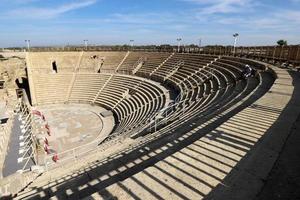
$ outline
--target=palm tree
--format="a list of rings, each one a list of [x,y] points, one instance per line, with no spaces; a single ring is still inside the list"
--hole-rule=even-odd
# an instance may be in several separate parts
[[[277,43],[279,46],[286,46],[287,45],[287,41],[282,39],[280,40],[278,40]]]

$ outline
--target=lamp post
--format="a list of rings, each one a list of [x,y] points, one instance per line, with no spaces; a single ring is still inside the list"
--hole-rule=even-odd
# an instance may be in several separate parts
[[[178,50],[177,50],[179,53],[180,49],[180,42],[183,40],[181,38],[177,38],[178,46]]]
[[[27,45],[27,50],[30,51],[30,40],[25,40],[25,41]]]
[[[240,34],[236,33],[234,35],[233,33],[234,40],[234,44],[233,47],[234,45],[233,53],[235,56],[236,46],[239,35]]]
[[[132,40],[134,39],[130,40],[130,44],[132,50],[134,45],[134,40]]]
[[[85,45],[85,50],[88,50],[88,40],[83,40]]]
[[[130,40],[130,45],[132,48],[134,44],[134,40]]]
[[[199,52],[201,52],[202,40],[202,38],[200,38],[199,41]]]

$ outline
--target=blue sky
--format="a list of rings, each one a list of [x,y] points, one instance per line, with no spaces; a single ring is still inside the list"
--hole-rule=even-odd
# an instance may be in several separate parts
[[[84,39],[88,39],[90,44],[125,44],[131,39],[135,39],[135,44],[176,44],[176,38],[181,37],[184,44],[198,43],[200,37],[203,45],[213,44],[220,44],[225,45],[232,44],[233,40],[232,34],[236,32],[240,34],[238,45],[274,45],[278,39],[286,39],[291,44],[300,44],[300,0],[1,0],[0,13],[0,47],[17,46],[24,46],[24,39],[30,39],[33,45],[50,45],[81,44]]]

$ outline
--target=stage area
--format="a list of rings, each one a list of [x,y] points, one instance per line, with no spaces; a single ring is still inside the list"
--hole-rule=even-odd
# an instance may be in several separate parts
[[[108,111],[101,107],[82,104],[61,104],[59,105],[54,105],[40,106],[36,108],[44,114],[46,121],[49,124],[51,136],[47,136],[51,150],[59,153],[84,145],[96,141],[100,142],[104,140],[110,133],[113,129],[114,125],[114,120],[113,116],[103,117],[99,114]]]

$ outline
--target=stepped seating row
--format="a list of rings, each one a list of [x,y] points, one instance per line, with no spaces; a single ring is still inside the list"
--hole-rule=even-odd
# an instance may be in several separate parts
[[[167,75],[165,72],[171,69],[171,67],[179,61],[184,61],[183,65],[173,74],[168,78],[167,83],[179,88],[180,94],[177,100],[179,103],[171,109],[175,111],[170,119],[174,120],[184,112],[191,110],[197,111],[196,105],[204,105],[203,101],[208,103],[212,93],[223,93],[218,90],[224,91],[235,84],[235,80],[237,80],[244,65],[245,64],[231,59],[222,58],[218,58],[214,56],[210,56],[183,54],[163,54],[161,60],[166,61],[159,69],[155,70],[159,64],[155,65],[147,65],[148,59],[141,69],[150,69],[154,76],[162,77]],[[129,103],[124,91],[123,82],[116,77],[111,80],[111,87],[109,83],[99,94],[99,90],[103,87],[110,77],[109,75],[104,75],[100,76],[89,74],[82,74],[75,74],[75,80],[68,100],[68,88],[61,88],[61,94],[66,95],[62,98],[57,97],[56,102],[69,100],[71,102],[83,102],[98,103],[110,108],[114,108],[117,117],[120,121],[126,118],[134,119],[135,113],[139,115],[144,115],[144,120],[150,117],[146,114],[149,110],[144,110],[143,106],[148,102],[151,104],[156,104],[155,102],[147,101],[140,101],[146,97],[137,95],[134,103]],[[151,53],[143,53],[131,52],[122,64],[128,65],[130,60],[135,60],[134,62],[143,55],[151,55]],[[135,82],[127,87],[134,91],[135,86],[141,83]],[[124,129],[124,126],[131,128],[127,125],[121,125],[119,130]],[[154,53],[152,56],[157,59],[158,54]],[[123,84],[117,85],[113,84],[118,81]],[[149,78],[154,78],[150,74],[149,72]],[[71,81],[70,77],[65,80]],[[37,95],[38,100],[42,98]],[[142,122],[148,123],[146,120]],[[46,99],[51,102],[49,98]]]
[[[47,72],[45,73],[52,72],[53,68],[52,69],[52,64],[55,60],[57,67],[57,72],[73,72],[77,67],[79,72],[95,72],[99,69],[115,69],[120,63],[125,56],[127,52],[62,52],[54,52],[50,53],[46,52],[33,52],[29,54],[31,69],[36,71]]]
[[[100,68],[103,70],[116,70],[117,66],[121,64],[117,71],[127,71],[130,73],[132,72],[138,63],[140,61],[144,63],[143,67],[145,68],[154,66],[155,67],[162,63],[171,53],[157,53],[153,52],[149,53],[137,52],[128,52],[128,56],[126,57],[127,52],[84,52],[79,66],[79,71],[90,71]],[[124,62],[121,61],[124,59]]]
[[[188,110],[180,115],[180,117],[170,124],[162,128],[158,131],[143,137],[146,138],[155,138],[157,139],[163,136],[171,133],[175,130],[179,130],[184,124],[192,126],[195,126],[195,122],[205,125],[205,126],[210,123],[213,123],[213,120],[210,120],[212,116],[223,113],[223,115],[233,108],[241,103],[240,101],[252,92],[256,90],[259,91],[261,86],[265,90],[272,85],[273,79],[271,74],[263,72],[259,77],[255,78],[250,78],[247,82],[243,81],[239,81],[235,86],[228,86],[228,89],[225,91],[217,93],[213,93],[202,101],[200,106],[196,106],[192,109]]]
[[[187,120],[186,118],[190,119],[200,113],[204,116],[204,113],[210,114],[213,109],[218,109],[233,99],[238,95],[246,94],[252,91],[259,82],[257,78],[249,79],[247,83],[245,81],[241,81],[235,82],[240,75],[242,68],[237,68],[237,67],[228,65],[224,68],[216,63],[214,63],[206,67],[196,74],[194,76],[202,74],[202,77],[205,77],[205,71],[207,79],[198,86],[196,85],[187,85],[192,83],[192,81],[188,81],[188,79],[184,82],[187,84],[183,84],[182,82],[180,99],[177,101],[179,102],[175,107],[174,105],[175,110],[170,116],[164,119],[164,121],[168,120],[168,122],[174,121]]]
[[[252,84],[247,84],[242,81],[236,83],[240,76],[245,64],[241,62],[237,64],[232,60],[228,59],[222,59],[212,56],[208,56],[204,57],[201,55],[176,54],[170,57],[155,74],[160,71],[166,66],[171,66],[179,60],[187,61],[180,70],[172,75],[167,82],[172,85],[179,87],[180,94],[177,100],[178,104],[172,107],[171,111],[173,113],[164,118],[164,122],[167,121],[171,122],[183,116],[191,116],[204,110],[208,107],[212,107],[216,105],[220,105],[220,101],[224,103],[227,96],[232,98],[237,94],[236,92],[242,92],[244,89],[249,92],[253,86],[258,83],[256,79],[254,79]],[[138,73],[138,75],[142,75],[144,77],[148,76],[143,73]],[[148,71],[155,71],[155,66]],[[236,89],[234,96],[230,94]],[[153,78],[150,72],[148,78]]]
[[[188,60],[191,64],[186,67],[192,69],[195,71],[182,70],[180,75],[178,77],[174,76],[177,72],[172,75],[167,82],[172,85],[179,87],[180,94],[177,100],[178,104],[175,104],[171,110],[173,113],[164,118],[163,122],[168,122],[175,121],[179,119],[184,119],[188,116],[190,117],[205,110],[210,110],[207,108],[218,108],[223,104],[230,101],[230,99],[235,97],[240,92],[239,96],[249,93],[259,83],[258,79],[251,79],[246,83],[243,81],[237,81],[240,77],[245,64],[249,64],[259,70],[266,70],[262,66],[258,66],[254,63],[250,61],[240,61],[235,58],[226,57],[222,58],[218,58],[213,56],[208,56],[204,62],[204,66],[195,64],[197,61],[193,63],[193,60],[198,60],[197,56],[201,58],[201,55],[190,55],[180,54],[180,56],[175,54],[174,59],[170,58],[160,69],[169,64],[169,66],[180,60],[176,58],[181,56],[181,60]],[[144,73],[143,77],[147,77]],[[149,74],[148,78],[152,78]],[[229,101],[225,101],[228,97]],[[156,71],[153,68],[152,71]]]
[[[238,73],[238,72],[220,68],[221,67],[209,66],[218,58],[213,56],[192,55],[186,54],[174,54],[157,70],[153,73],[154,78],[156,76],[160,77],[167,76],[168,71],[172,70],[172,66],[181,61],[183,62],[181,67],[174,73],[168,78],[167,83],[179,88],[180,94],[178,100],[177,98],[178,105],[174,106],[173,110],[177,111],[177,115],[173,113],[173,118],[180,115],[181,110],[185,110],[189,107],[190,108],[194,108],[193,104],[196,102],[198,103],[205,100],[204,99],[212,93],[217,92],[221,89],[225,90],[227,85],[235,84],[235,77],[231,77],[234,73]],[[165,79],[157,79],[162,81]]]
[[[65,53],[57,52],[48,53],[44,52],[33,52],[29,54],[31,69],[37,71],[41,70],[43,72],[52,72],[52,65],[55,60],[58,72],[73,72],[76,68],[80,72],[95,72],[100,69],[105,70],[114,70],[121,64],[117,71],[127,71],[131,73],[134,69],[139,61],[144,63],[139,72],[149,74],[156,68],[170,57],[171,53],[141,52],[128,52],[128,56],[126,58],[127,52],[63,52]],[[157,76],[166,76],[168,72],[172,70],[177,61],[184,61],[185,65],[178,70],[180,76],[180,71],[189,70],[193,70],[193,68],[200,64],[204,65],[217,57],[211,56],[203,56],[188,54],[175,54],[172,58],[161,67],[156,73]],[[122,62],[123,58],[125,62]]]
[[[199,114],[203,117],[210,115],[216,111],[221,108],[224,109],[227,104],[234,105],[233,102],[237,103],[241,98],[241,97],[245,96],[251,92],[259,83],[260,79],[254,78],[250,78],[247,82],[243,81],[240,81],[236,83],[229,82],[225,82],[224,81],[225,85],[221,84],[220,86],[218,81],[213,79],[203,84],[206,86],[204,87],[211,91],[204,93],[204,97],[197,101],[183,101],[183,103],[179,104],[177,108],[175,114],[171,115],[169,121],[175,121],[177,124],[181,121],[186,121],[186,120],[195,118]],[[223,79],[220,76],[219,79]]]
[[[166,98],[167,94],[156,86],[146,81],[139,79],[134,79],[128,75],[128,77],[122,76],[114,76],[108,83],[106,87],[102,90],[95,102],[104,105],[114,108],[114,110],[118,117],[119,125],[116,130],[117,133],[127,131],[134,129],[139,125],[143,124],[144,120],[152,117],[155,113],[163,108],[167,103]],[[115,98],[118,96],[120,98]]]
[[[225,102],[226,98],[225,97],[227,94],[232,92],[232,90],[236,85],[234,78],[232,77],[230,73],[222,69],[219,69],[215,67],[210,69],[212,71],[205,71],[208,69],[203,69],[198,75],[205,72],[210,75],[201,85],[192,89],[193,90],[189,89],[190,85],[183,87],[183,94],[181,97],[180,102],[176,107],[177,113],[172,115],[172,120],[174,120],[178,117],[183,115],[186,116],[190,115],[191,117],[195,113],[199,112],[199,110],[205,108],[206,105],[212,106],[215,104],[211,103],[215,100],[221,99]],[[202,76],[206,76],[203,73]]]
[[[164,59],[165,59],[171,54],[167,53],[143,52],[130,52],[128,56],[124,61],[118,70],[119,71],[125,71],[132,72],[138,64],[139,61],[144,63],[143,66],[143,68],[145,68],[153,66],[155,67],[162,63]]]
[[[114,112],[115,114],[118,125],[115,132],[122,133],[137,128],[148,118],[153,116],[158,111],[162,109],[168,102],[168,98],[167,91],[165,91],[151,82],[142,78],[123,75],[110,74],[86,73],[73,74],[69,73],[45,74],[33,73],[33,80],[35,91],[36,104],[42,105],[40,104],[77,103],[88,103],[101,105]]]
[[[153,166],[157,161],[147,164],[146,160],[150,160],[152,156],[145,155],[144,157],[129,157],[131,160],[116,161],[115,165],[113,164],[114,158],[123,157],[120,155],[127,155],[135,148],[141,152],[149,152],[151,153],[164,151],[169,148],[165,147],[160,149],[159,147],[149,148],[149,143],[155,141],[159,142],[164,135],[176,134],[176,132],[182,132],[183,137],[175,143],[179,143],[194,134],[188,133],[189,127],[199,126],[204,127],[209,124],[213,124],[219,118],[242,104],[242,100],[254,91],[259,91],[265,93],[272,84],[273,80],[272,75],[267,72],[259,72],[257,76],[246,80],[237,81],[245,64],[250,61],[238,61],[232,58],[224,57],[206,66],[195,66],[196,72],[192,74],[188,73],[180,78],[176,79],[176,82],[168,81],[181,89],[180,102],[169,117],[169,124],[160,128],[158,131],[140,135],[132,135],[134,139],[135,137],[142,136],[135,146],[131,146],[108,159],[106,158],[102,165],[116,166],[116,170],[106,166],[112,171],[107,171],[106,174],[112,173],[116,180],[109,184],[119,183],[118,173],[129,171],[131,164],[136,162],[139,172],[145,169],[144,174],[151,169],[146,166]],[[71,193],[70,196],[78,195],[81,198],[88,194],[92,194],[93,189],[82,189],[87,193],[77,192],[77,188],[82,188],[99,180],[97,187],[106,191],[105,186],[102,187],[99,182],[105,182],[105,177],[101,176],[101,172],[93,173],[93,170],[87,171],[88,167],[74,173],[79,176],[78,181],[75,175],[69,175],[62,178],[58,176],[56,181],[47,182],[41,177],[37,183],[33,183],[33,188],[25,191],[21,197],[37,197],[37,193],[41,191],[40,187],[49,191],[54,191],[41,198],[47,198],[52,196],[63,197],[67,196],[65,185]],[[201,161],[195,162],[189,159],[189,165],[202,170],[197,173],[200,177],[197,183],[205,181],[210,186],[208,190],[201,189],[202,195],[206,194],[217,185],[207,178],[207,174],[213,173],[217,168],[217,172],[224,171],[223,169],[219,169],[229,157],[223,157],[220,152],[217,157],[214,157],[212,163],[208,163],[204,166]],[[154,181],[163,182],[161,172],[151,179],[153,181],[146,181],[138,185],[151,185]],[[207,138],[207,144],[212,145],[212,141],[216,142],[209,131],[204,137]],[[242,141],[248,141],[246,136],[240,134],[242,138],[239,138],[235,145],[241,146]],[[223,146],[229,142],[234,143],[236,140],[233,135],[229,135],[230,139],[224,142]],[[132,180],[139,180],[133,177],[139,176],[137,171],[131,176]],[[164,181],[165,186],[171,185],[174,181]],[[182,187],[190,189],[193,185],[184,184]],[[86,180],[82,177],[87,174],[93,177]],[[166,165],[160,165],[161,169],[168,171]],[[170,143],[166,138],[166,142],[170,147],[177,144]],[[215,152],[220,146],[214,146],[213,150],[208,151]],[[238,154],[231,148],[231,154],[235,154],[235,159]],[[177,166],[181,162],[175,162],[167,165],[172,165]],[[160,187],[162,193],[157,194],[164,195],[165,188]],[[199,150],[199,146],[197,151],[201,151],[200,155],[205,155],[205,151]],[[260,66],[255,66],[256,69],[266,70]],[[110,106],[117,105],[115,100]],[[140,147],[143,140],[144,142],[144,148]],[[189,175],[191,170],[184,169]],[[158,191],[156,185],[152,190]],[[180,153],[186,150],[181,147]],[[69,180],[73,184],[66,185]],[[133,191],[136,195],[140,195],[137,191]],[[215,166],[216,163],[221,163],[220,166]],[[97,169],[94,165],[90,169]],[[109,90],[114,90],[113,85]],[[212,170],[207,172],[207,167]],[[202,148],[210,148],[207,145]],[[216,182],[222,182],[221,178]],[[188,180],[180,180],[184,182],[188,182]],[[119,195],[113,192],[111,195]],[[120,91],[119,95],[121,98],[122,94]],[[138,97],[142,103],[144,101]],[[227,140],[222,137],[222,141]],[[123,182],[119,185],[127,184]],[[120,167],[124,165],[129,167]],[[180,159],[184,159],[181,155]],[[217,162],[220,158],[221,162]],[[142,165],[138,165],[141,161]],[[226,165],[226,169],[230,166]],[[207,157],[202,158],[207,160]],[[193,147],[186,147],[190,149]],[[214,174],[213,177],[218,176]],[[97,156],[94,160],[98,159]],[[143,164],[144,160],[146,165]]]
[[[58,72],[73,72],[77,67],[79,72],[96,72],[99,68],[103,70],[116,70],[119,64],[121,64],[118,70],[123,71],[127,71],[132,72],[136,65],[139,60],[145,63],[140,71],[146,73],[151,73],[152,67],[156,67],[162,63],[166,59],[172,54],[168,53],[144,52],[129,52],[127,57],[125,57],[128,52],[54,52],[50,53],[42,52],[33,52],[29,54],[30,58],[31,68],[37,71],[46,72],[52,72],[52,64],[55,60],[57,66]],[[126,59],[121,63],[124,58]]]
[[[142,75],[146,75],[149,76],[153,71],[156,68],[160,65],[172,55],[173,54],[167,53],[151,53],[153,54],[149,54],[146,58],[147,58],[143,65],[142,66],[138,71],[138,74]]]
[[[169,74],[173,72],[172,78],[175,79],[182,79],[186,78],[190,75],[191,75],[197,71],[202,67],[214,60],[214,59],[218,57],[210,56],[197,55],[189,54],[175,54],[159,68],[153,73],[153,76],[156,77],[166,78]],[[176,70],[176,67],[178,67],[178,70]]]
[[[76,74],[74,83],[72,87],[70,95],[68,100],[71,102],[76,103],[81,103],[79,102],[88,103],[93,103],[97,94],[98,94],[99,90],[103,87],[110,77],[110,75],[86,73],[82,73],[80,74]]]
[[[225,60],[230,61],[235,65],[239,65],[237,64],[239,63],[243,65],[247,64],[253,67],[254,67],[259,70],[264,70],[266,69],[265,65],[262,64],[251,60],[246,60],[241,58],[235,57],[224,57]]]
[[[142,53],[130,52],[122,64],[119,68],[118,71],[129,71],[129,72],[133,70],[137,64],[137,62],[145,56],[147,55],[146,53]]]
[[[69,86],[71,82],[72,78],[72,74],[63,74],[57,73],[59,74],[43,73],[34,73],[32,78],[34,86],[34,90],[36,100],[36,104],[40,105],[47,104],[63,103],[67,101],[68,95]]]
[[[115,70],[116,68],[121,62],[125,56],[126,54],[126,52],[84,52],[80,64],[79,71],[87,71],[87,69],[90,69],[92,72],[98,69],[107,70],[105,69],[111,70]]]
[[[51,72],[52,70],[52,64],[55,60],[55,62],[59,71],[63,70],[64,71],[71,71],[76,68],[78,64],[80,56],[80,52],[67,52],[69,53],[54,52],[50,53],[46,52],[36,52],[32,53],[29,53],[29,60],[31,68],[32,69],[36,71],[40,70],[44,72]]]

